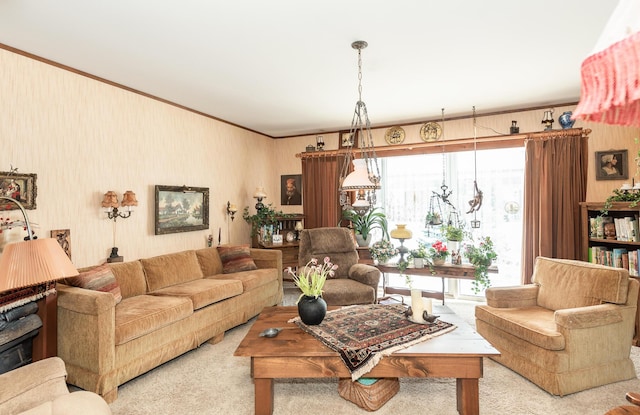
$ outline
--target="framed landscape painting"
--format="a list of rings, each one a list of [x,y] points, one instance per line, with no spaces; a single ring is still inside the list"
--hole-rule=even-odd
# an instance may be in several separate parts
[[[155,185],[155,235],[202,230],[209,228],[209,188],[180,186],[171,186]]]

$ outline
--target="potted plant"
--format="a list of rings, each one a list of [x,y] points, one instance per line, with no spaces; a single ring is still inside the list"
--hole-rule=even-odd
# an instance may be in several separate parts
[[[449,223],[441,227],[443,236],[447,239],[447,247],[450,252],[451,256],[451,263],[457,265],[461,264],[460,248],[461,242],[464,239],[465,235],[464,229],[462,225],[456,225]]]
[[[442,219],[440,213],[436,212],[428,212],[425,218],[426,225],[441,225],[442,223]]]
[[[287,268],[287,272],[292,275],[294,284],[300,289],[301,293],[296,303],[298,307],[298,312],[301,319],[306,325],[317,325],[324,319],[327,309],[326,303],[322,297],[322,290],[327,278],[333,276],[338,266],[331,263],[329,257],[325,257],[321,265],[316,258],[312,258],[304,267],[299,269],[297,273],[293,272],[291,267]]]
[[[375,242],[369,249],[372,259],[376,260],[377,262],[382,264],[386,263],[389,259],[398,254],[398,250],[390,241],[386,239],[382,239],[382,240]]]
[[[429,255],[434,265],[440,265],[444,264],[445,260],[449,256],[449,252],[447,246],[443,242],[438,240],[432,244],[432,245],[429,249]]]
[[[256,214],[250,215],[248,206],[245,207],[243,213],[243,219],[251,225],[251,237],[253,238],[259,235],[263,227],[270,227],[272,233],[274,228],[278,226],[278,219],[296,216],[292,214],[286,214],[281,211],[277,211],[272,208],[272,204],[269,205],[257,210]],[[265,235],[261,235],[262,240],[268,240],[266,233]]]
[[[359,246],[364,247],[368,246],[370,242],[371,231],[375,229],[381,229],[383,235],[383,239],[389,239],[387,219],[385,213],[379,208],[371,208],[363,215],[358,214],[355,210],[344,210],[342,213],[342,219],[351,222],[350,228],[354,230]]]
[[[428,258],[428,254],[426,244],[422,242],[418,242],[418,247],[415,249],[410,251],[408,259],[409,260],[413,259],[415,269],[416,268],[424,268],[424,260]]]
[[[474,274],[476,279],[472,282],[474,292],[477,293],[483,288],[488,288],[491,283],[488,274],[488,268],[497,257],[493,242],[489,236],[482,238],[477,245],[468,245],[466,246],[464,255],[475,268]]]

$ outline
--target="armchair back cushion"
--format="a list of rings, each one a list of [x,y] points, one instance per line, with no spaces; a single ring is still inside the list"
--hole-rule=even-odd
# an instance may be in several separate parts
[[[551,259],[543,257],[537,257],[531,282],[539,285],[537,305],[554,311],[564,309],[597,305],[604,303],[625,304],[627,300],[629,279],[627,271],[620,268],[604,267],[581,261],[557,259]],[[596,271],[598,278],[593,278]]]
[[[304,267],[312,258],[316,258],[321,262],[324,258],[328,256],[333,264],[338,265],[338,269],[335,272],[334,278],[348,278],[348,273],[351,266],[358,263],[359,258],[356,247],[350,234],[350,230],[346,228],[336,227],[331,228],[323,228],[307,229],[303,230],[300,236],[299,267]]]

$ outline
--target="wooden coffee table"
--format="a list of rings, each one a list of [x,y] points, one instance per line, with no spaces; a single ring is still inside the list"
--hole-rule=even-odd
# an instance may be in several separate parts
[[[255,393],[255,415],[267,415],[273,413],[273,380],[281,378],[350,378],[350,373],[338,353],[330,349],[309,334],[304,332],[295,324],[286,322],[297,315],[297,307],[267,307],[262,312],[234,353],[235,356],[251,357],[251,375],[254,381]],[[426,377],[456,378],[457,409],[459,414],[466,415],[479,414],[479,379],[483,374],[483,357],[500,355],[495,348],[448,308],[434,305],[434,314],[440,315],[442,320],[457,325],[455,330],[384,357],[367,376],[377,378]],[[283,328],[276,338],[259,337],[261,331],[272,327]]]

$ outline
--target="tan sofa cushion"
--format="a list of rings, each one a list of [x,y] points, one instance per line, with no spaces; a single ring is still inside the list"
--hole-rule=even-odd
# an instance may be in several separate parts
[[[177,253],[168,254],[140,260],[143,266],[149,292],[153,292],[165,287],[185,282],[203,278],[203,274],[195,252],[196,251],[190,250]]]
[[[109,264],[120,287],[123,299],[147,293],[147,285],[141,261],[136,261],[117,263],[113,263]]]
[[[223,268],[222,264],[217,248],[213,247],[211,248],[205,248],[197,250],[195,252],[204,276],[208,276],[220,274],[222,273]]]
[[[516,308],[496,308],[488,306],[476,306],[475,314],[477,319],[481,320],[497,328],[536,346],[549,350],[563,350],[565,347],[565,339],[563,335],[557,331],[557,327],[554,316],[554,311],[537,306]]]
[[[537,257],[531,282],[540,285],[537,302],[539,306],[552,310],[556,310],[596,305],[606,302],[618,304],[625,304],[627,300],[627,295],[629,278],[628,271],[620,268],[605,267],[581,261],[553,259]],[[598,274],[598,278],[593,278],[594,274]]]
[[[192,301],[194,310],[202,308],[206,306],[243,293],[243,286],[240,281],[227,279],[223,280],[199,279],[196,280],[174,285],[155,291],[149,294],[163,296],[176,296],[189,298]]]
[[[154,331],[190,316],[193,312],[193,308],[191,300],[185,297],[169,297],[146,295],[139,295],[139,296],[123,299],[121,303],[116,306],[115,311],[115,345],[119,345]]]
[[[206,279],[223,280],[233,280],[240,282],[244,291],[248,291],[273,282],[278,280],[278,271],[274,269],[255,269],[257,270],[238,272],[231,274],[222,274],[206,277]]]

